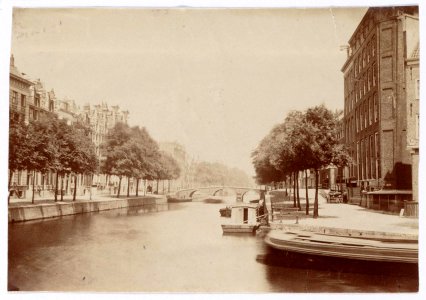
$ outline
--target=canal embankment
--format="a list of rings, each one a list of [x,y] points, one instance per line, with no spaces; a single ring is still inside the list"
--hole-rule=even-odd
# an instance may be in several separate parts
[[[419,222],[417,218],[406,217],[393,214],[389,214],[379,211],[366,208],[356,205],[341,203],[327,203],[326,199],[320,196],[319,201],[318,218],[312,218],[313,211],[312,210],[313,203],[311,201],[309,215],[306,215],[304,210],[285,214],[276,213],[271,221],[269,227],[264,227],[264,232],[272,229],[308,231],[325,234],[360,238],[383,239],[389,239],[418,240]],[[310,199],[313,199],[313,191],[310,191]],[[305,201],[304,197],[302,203],[304,208]]]
[[[14,203],[8,207],[8,222],[19,222],[58,217],[73,215],[77,214],[88,213],[117,209],[133,207],[151,207],[155,205],[167,205],[167,201],[166,196],[160,195],[149,195],[145,196],[120,198],[104,197],[98,199],[90,200],[62,201],[55,202],[53,201],[40,201],[40,203],[31,204],[25,203]]]

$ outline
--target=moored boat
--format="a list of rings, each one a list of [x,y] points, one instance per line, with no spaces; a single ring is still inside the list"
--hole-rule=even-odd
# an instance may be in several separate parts
[[[258,222],[257,211],[257,205],[241,203],[242,204],[233,205],[231,208],[231,218],[230,222],[221,225],[222,227],[223,233],[254,233],[261,223]]]
[[[167,196],[167,202],[169,203],[173,203],[188,202],[192,202],[192,198],[181,198],[175,197],[171,195],[167,195],[166,198]]]
[[[265,238],[265,243],[271,247],[283,251],[313,255],[329,257],[336,257],[357,260],[390,262],[418,264],[418,242],[410,240],[405,241],[379,240],[364,239],[358,238],[335,236],[301,231],[295,232],[276,230],[271,230]]]
[[[231,208],[227,206],[228,207],[222,208],[219,210],[221,217],[225,217],[230,218],[231,216]]]

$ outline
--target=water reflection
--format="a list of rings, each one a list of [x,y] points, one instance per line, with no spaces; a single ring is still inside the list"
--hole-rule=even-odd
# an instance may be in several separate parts
[[[223,235],[219,210],[225,204],[206,204],[202,202],[165,204],[161,206],[136,207],[25,223],[9,224],[9,284],[23,290],[133,292],[304,292],[416,291],[418,278],[407,276],[392,276],[381,274],[350,273],[345,270],[317,269],[309,265],[286,265],[280,257],[272,255],[260,236],[244,235]]]

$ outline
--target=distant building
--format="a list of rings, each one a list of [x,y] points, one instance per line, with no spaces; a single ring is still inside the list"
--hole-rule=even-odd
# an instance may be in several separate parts
[[[186,152],[185,148],[180,144],[176,142],[160,142],[159,145],[160,150],[164,151],[173,157],[176,161],[181,169],[181,173],[179,178],[173,182],[171,186],[171,190],[175,190],[181,188],[186,188],[190,187],[193,182],[193,175],[191,171],[191,163]]]
[[[95,145],[96,149],[96,153],[99,158],[101,155],[100,150],[100,146],[105,140],[107,134],[110,129],[114,127],[116,123],[122,122],[127,125],[129,112],[127,111],[121,111],[118,106],[113,106],[112,105],[110,109],[106,103],[94,105],[95,106],[85,105],[82,110],[81,113],[85,119],[87,119],[90,125],[92,132],[92,140]]]
[[[31,87],[30,100],[28,104],[28,118],[29,122],[38,120],[44,115],[48,113],[55,113],[56,107],[56,102],[57,100],[53,88],[49,93],[45,88],[43,83],[38,79],[34,81]]]
[[[57,114],[59,119],[64,120],[66,120],[67,124],[70,125],[74,123],[78,120],[79,120],[80,113],[80,109],[79,108],[76,104],[74,100],[72,100],[65,98],[66,99],[58,100],[57,103],[56,115]]]
[[[80,117],[86,121],[89,124],[92,131],[91,138],[95,146],[95,152],[100,162],[103,158],[101,155],[101,144],[105,141],[108,131],[113,128],[116,124],[120,122],[126,124],[128,123],[129,112],[120,110],[119,106],[111,106],[110,109],[106,103],[102,103],[94,106],[86,105],[83,108],[80,113]],[[106,176],[102,174],[94,175],[94,183],[98,185],[103,187],[107,184],[106,180],[107,180]]]
[[[407,58],[410,58],[419,38],[418,7],[410,7],[388,7],[370,8],[356,29],[349,41],[348,57],[342,69],[344,76],[344,141],[349,148],[353,163],[347,168],[345,176],[350,192],[350,201],[374,208],[385,210],[399,211],[405,200],[412,200],[412,162],[410,152],[407,146],[407,115],[408,95],[406,89]],[[369,192],[372,197],[366,197]]]

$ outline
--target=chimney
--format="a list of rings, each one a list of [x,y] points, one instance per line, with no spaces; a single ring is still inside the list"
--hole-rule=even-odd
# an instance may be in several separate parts
[[[14,58],[13,54],[11,54],[10,61],[10,67],[14,67],[15,66],[14,63]]]

